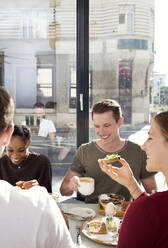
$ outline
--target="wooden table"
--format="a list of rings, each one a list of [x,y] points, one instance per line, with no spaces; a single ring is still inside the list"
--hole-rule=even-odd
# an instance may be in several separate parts
[[[86,237],[81,233],[81,236],[82,242],[81,246],[77,246],[76,241],[76,233],[77,233],[76,229],[76,225],[82,225],[83,221],[76,220],[69,218],[68,217],[69,223],[70,228],[69,229],[73,240],[76,245],[76,247],[87,248],[98,248],[117,247],[115,246],[111,246],[103,245],[91,240]],[[93,209],[96,213],[98,215],[99,215],[98,212],[97,204],[85,204],[67,203],[60,203],[61,209],[66,212],[68,209],[76,207],[85,207]]]

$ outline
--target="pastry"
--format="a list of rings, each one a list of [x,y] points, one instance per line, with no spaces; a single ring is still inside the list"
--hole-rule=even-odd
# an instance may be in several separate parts
[[[107,234],[107,231],[105,222],[100,220],[93,220],[91,221],[87,224],[88,230],[90,233],[95,234]]]

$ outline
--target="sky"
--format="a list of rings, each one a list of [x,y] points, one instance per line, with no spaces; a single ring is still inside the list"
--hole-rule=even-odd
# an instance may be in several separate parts
[[[167,79],[168,77],[168,26],[168,0],[155,0],[155,52],[156,50],[155,58],[155,62],[154,71],[167,74]]]

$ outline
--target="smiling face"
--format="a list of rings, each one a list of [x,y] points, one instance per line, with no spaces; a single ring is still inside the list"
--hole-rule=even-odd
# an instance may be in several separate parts
[[[162,134],[159,125],[155,122],[157,121],[153,120],[149,132],[149,136],[146,142],[143,144],[142,149],[145,150],[146,153],[148,158],[147,159],[147,164],[146,169],[149,171],[160,171],[165,172],[163,171],[167,170],[168,152],[168,143],[165,139],[165,138]]]
[[[29,141],[26,142],[26,145],[25,143],[21,137],[17,136],[13,136],[11,139],[9,144],[6,149],[7,156],[9,157],[13,164],[18,165],[20,165],[23,160],[27,157],[28,153]]]
[[[102,113],[93,113],[93,123],[94,129],[96,133],[97,136],[104,142],[110,142],[114,140],[119,137],[119,128],[122,124],[122,117],[117,123],[113,116],[111,109],[110,111],[109,111]]]

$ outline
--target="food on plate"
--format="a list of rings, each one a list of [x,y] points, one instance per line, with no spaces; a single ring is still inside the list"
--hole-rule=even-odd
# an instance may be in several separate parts
[[[116,232],[118,230],[117,221],[116,223],[116,218],[111,216],[112,217],[106,217],[106,226],[108,231],[111,232]]]
[[[16,181],[16,186],[18,186],[18,187],[22,188],[22,187],[24,183],[24,181],[18,181],[17,183]]]
[[[103,194],[99,195],[99,201],[101,205],[105,207],[109,202],[111,202],[115,205],[122,205],[122,203],[123,203],[125,199],[124,196],[115,194],[113,193],[106,193],[108,194]]]
[[[107,234],[107,232],[106,225],[104,221],[100,219],[95,219],[91,220],[89,223],[88,221],[87,227],[89,232],[93,234]]]
[[[91,215],[93,214],[93,211],[89,209],[86,209],[86,214]]]
[[[121,204],[123,205],[116,205],[116,214],[113,214],[117,217],[122,218],[126,210],[130,203],[129,201],[125,201]],[[106,210],[105,212],[106,204],[104,207],[103,204],[100,203],[100,200],[98,203],[98,212],[99,214],[105,216],[106,214]]]
[[[105,155],[107,156],[103,159],[101,160],[106,161],[107,164],[110,163],[117,161],[118,161],[120,160],[120,156],[117,154],[113,154],[109,155]]]
[[[116,214],[116,206],[111,202],[110,202],[105,206],[105,210],[106,216],[110,216],[111,214],[111,216]]]

